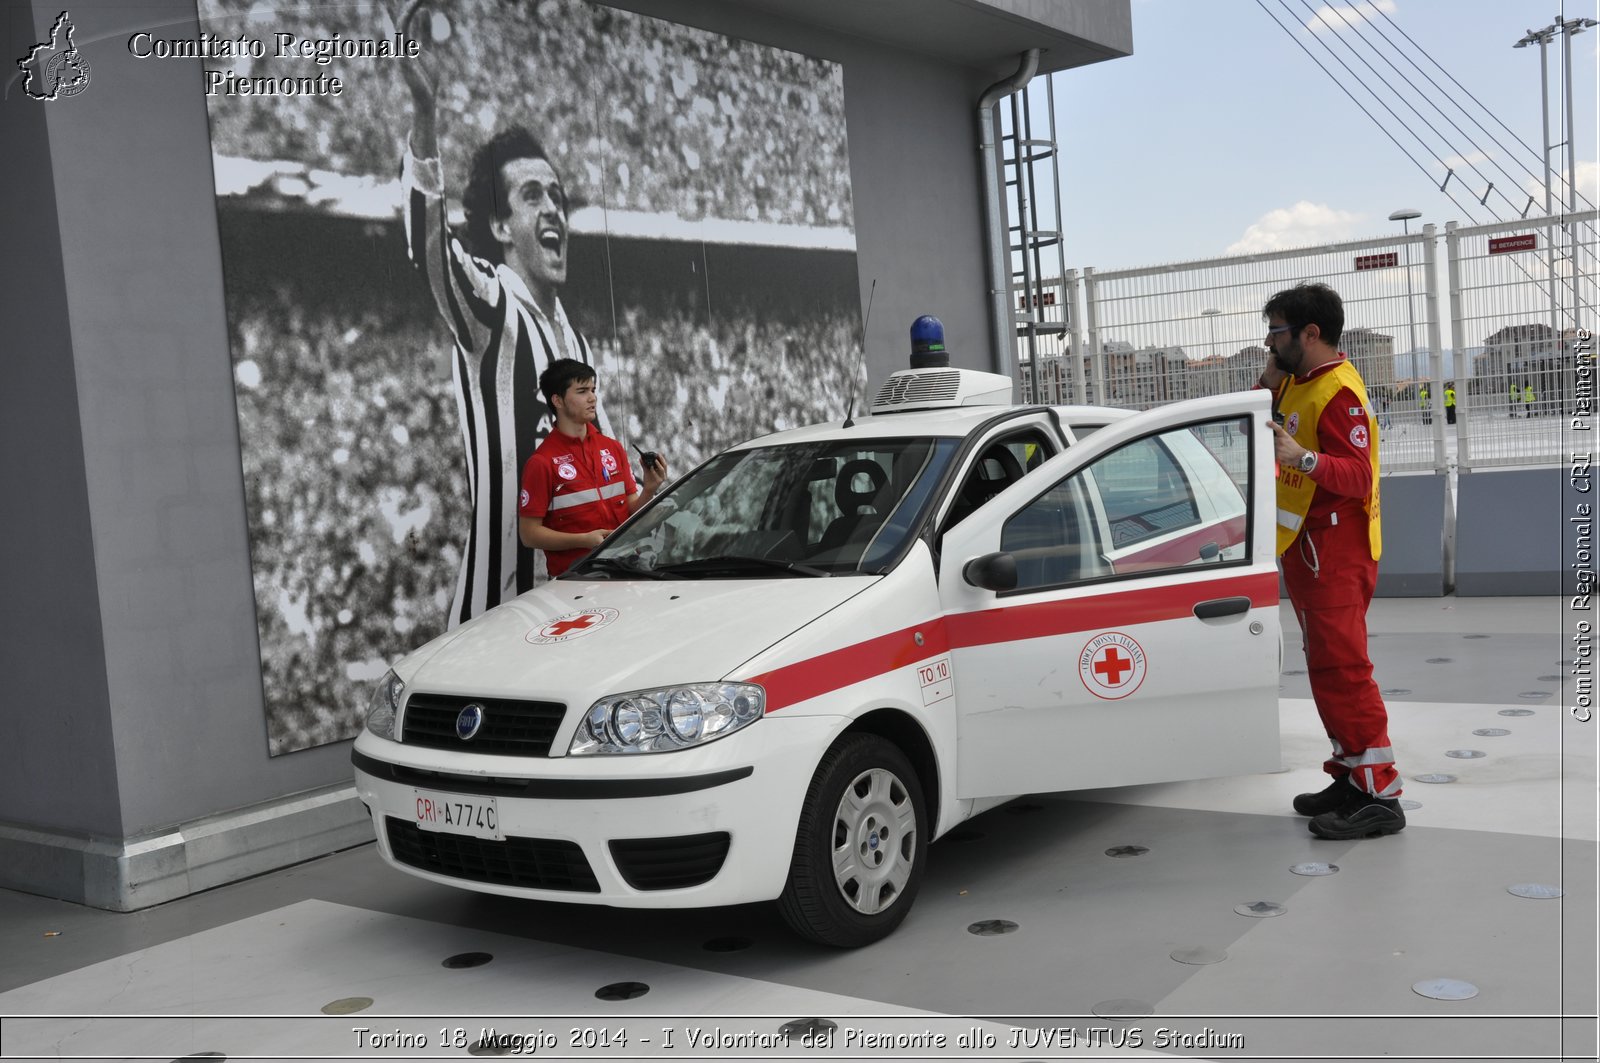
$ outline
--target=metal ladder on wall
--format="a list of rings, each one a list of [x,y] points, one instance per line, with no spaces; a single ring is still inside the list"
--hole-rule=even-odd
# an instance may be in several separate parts
[[[1070,313],[1063,279],[1065,275],[1064,243],[1061,230],[1061,203],[1053,80],[1048,76],[1032,80],[1022,91],[1009,96],[1009,122],[1002,125],[1001,143],[1013,291],[1018,304],[1013,309],[1018,372],[1023,382],[1021,394],[1023,402],[1072,402],[1072,375],[1067,364]],[[1040,227],[1040,190],[1051,198],[1055,214],[1045,220],[1056,228]],[[1047,118],[1047,136],[1034,136],[1035,119]]]

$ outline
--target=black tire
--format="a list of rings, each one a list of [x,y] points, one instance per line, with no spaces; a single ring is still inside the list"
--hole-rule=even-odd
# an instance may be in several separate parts
[[[929,824],[921,783],[905,754],[889,740],[873,734],[846,734],[824,755],[811,782],[801,811],[788,880],[777,905],[785,920],[799,935],[829,946],[854,949],[883,939],[902,922],[912,905],[924,874]],[[859,861],[844,857],[846,852],[858,853]]]

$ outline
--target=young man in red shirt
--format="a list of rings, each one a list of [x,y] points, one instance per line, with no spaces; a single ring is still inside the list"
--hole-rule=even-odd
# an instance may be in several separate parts
[[[523,469],[519,502],[519,536],[523,545],[545,551],[549,576],[556,577],[597,545],[628,516],[655,495],[666,478],[666,460],[658,455],[645,471],[642,491],[634,478],[623,445],[597,430],[598,403],[595,370],[577,359],[555,359],[540,376],[539,386],[555,417],[554,428],[534,452]]]
[[[1311,690],[1334,753],[1322,766],[1333,779],[1323,791],[1296,796],[1294,810],[1311,818],[1309,830],[1321,838],[1348,839],[1400,832],[1407,822],[1398,800],[1402,788],[1387,730],[1387,711],[1373,676],[1367,648],[1366,613],[1374,592],[1381,549],[1377,423],[1361,377],[1337,347],[1345,319],[1339,295],[1324,284],[1303,284],[1272,296],[1263,310],[1272,357],[1259,383],[1274,392],[1281,423],[1272,424],[1279,473],[1277,485],[1277,546],[1290,599],[1302,629]]]

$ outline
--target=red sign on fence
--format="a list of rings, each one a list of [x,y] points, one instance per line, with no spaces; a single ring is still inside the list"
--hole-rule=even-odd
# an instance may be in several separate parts
[[[1497,254],[1536,249],[1537,245],[1537,234],[1524,234],[1515,236],[1490,239],[1488,243],[1488,253]]]
[[[1358,271],[1396,267],[1399,263],[1399,257],[1397,252],[1386,252],[1355,257],[1354,269]]]

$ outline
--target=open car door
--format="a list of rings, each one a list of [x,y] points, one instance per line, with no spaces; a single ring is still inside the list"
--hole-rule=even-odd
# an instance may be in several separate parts
[[[939,590],[950,636],[959,718],[958,796],[968,798],[1111,786],[1268,771],[1279,767],[1278,680],[1280,661],[1274,467],[1268,393],[1257,390],[1186,401],[1116,421],[1038,467],[946,532],[941,543]]]

